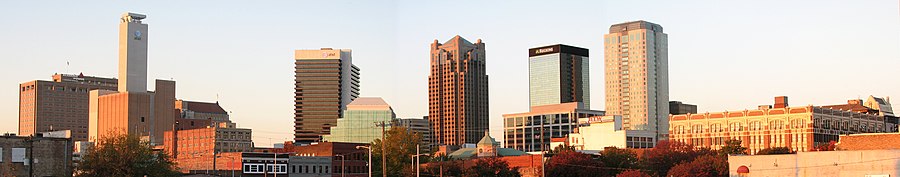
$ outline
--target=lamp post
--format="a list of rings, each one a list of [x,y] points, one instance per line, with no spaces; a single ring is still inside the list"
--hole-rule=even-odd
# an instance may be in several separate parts
[[[371,177],[372,177],[372,155],[372,151],[371,147],[367,146],[356,146],[357,149],[363,149],[363,148],[368,150],[368,165],[367,163],[368,169],[368,176]]]
[[[341,177],[344,177],[345,175],[345,170],[344,166],[345,156],[340,154],[336,154],[338,155],[334,155],[340,157],[341,159]]]

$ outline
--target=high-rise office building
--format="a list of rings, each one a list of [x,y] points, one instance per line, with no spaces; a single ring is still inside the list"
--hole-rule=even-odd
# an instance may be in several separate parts
[[[341,117],[343,111],[359,94],[359,68],[352,64],[351,49],[339,49],[323,48],[319,50],[295,50],[295,112],[294,141],[299,144],[308,144],[322,140],[322,135],[330,134],[330,128],[336,125],[337,120]]]
[[[119,68],[118,91],[106,90],[93,90],[89,92],[89,140],[96,141],[115,134],[127,134],[147,137],[151,144],[162,144],[165,131],[172,130],[176,116],[174,103],[175,99],[175,81],[161,80],[156,80],[156,89],[152,92],[147,91],[147,54],[148,26],[141,21],[147,17],[143,14],[126,13],[121,16],[119,38]]]
[[[483,137],[488,127],[489,110],[488,105],[488,77],[485,70],[485,45],[479,38],[474,44],[457,35],[442,45],[436,40],[431,44],[429,86],[429,119],[433,132],[433,139],[436,145],[461,145],[467,143],[476,143]]]
[[[337,120],[336,126],[330,129],[330,135],[323,135],[323,140],[331,142],[371,143],[373,140],[381,138],[382,133],[380,128],[375,127],[374,122],[390,122],[397,117],[391,108],[382,98],[376,97],[361,97],[356,99],[346,106],[347,108],[343,113],[343,117]]]
[[[578,102],[579,109],[590,109],[589,64],[588,53],[588,49],[559,44],[534,48],[529,49],[529,95],[531,107],[537,106],[557,104],[572,102]]]
[[[663,29],[660,25],[644,21],[635,21],[612,25],[609,30],[609,34],[604,35],[605,51],[606,109],[608,115],[622,115],[624,128],[628,130],[647,130],[657,132],[660,136],[663,140],[668,132],[668,116],[669,112],[668,99],[668,79],[667,34],[663,33]]]
[[[82,74],[75,75],[65,74],[53,74],[52,81],[36,80],[27,82],[20,84],[19,109],[19,127],[18,131],[19,135],[24,136],[32,135],[37,132],[44,132],[60,130],[71,130],[73,140],[78,141],[84,141],[88,140],[88,117],[89,91],[98,89],[113,90],[117,88],[117,80],[113,78],[107,78],[86,76]]]

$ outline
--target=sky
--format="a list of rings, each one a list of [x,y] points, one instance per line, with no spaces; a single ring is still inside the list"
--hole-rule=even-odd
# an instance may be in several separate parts
[[[107,77],[117,77],[119,17],[126,11],[147,14],[149,50],[149,79],[172,79],[176,81],[178,99],[221,103],[239,127],[253,128],[253,139],[259,147],[291,140],[293,128],[293,51],[299,49],[338,48],[353,49],[353,63],[361,68],[361,97],[384,97],[400,118],[418,118],[427,115],[427,79],[429,68],[429,44],[435,40],[443,43],[457,34],[470,41],[481,39],[486,45],[487,72],[489,80],[491,135],[502,142],[502,114],[528,112],[527,49],[552,44],[566,44],[590,49],[590,80],[592,109],[604,111],[603,38],[611,24],[640,20],[661,24],[668,35],[670,99],[698,105],[700,112],[753,109],[758,105],[772,104],[774,96],[789,96],[791,105],[843,104],[849,99],[892,96],[900,98],[900,14],[898,1],[878,0],[847,1],[837,0],[809,1],[743,0],[737,1],[696,0],[580,1],[361,1],[333,1],[88,1],[0,1],[0,82],[0,132],[18,132],[18,97],[17,84],[33,80],[49,80],[54,73],[68,73]]]

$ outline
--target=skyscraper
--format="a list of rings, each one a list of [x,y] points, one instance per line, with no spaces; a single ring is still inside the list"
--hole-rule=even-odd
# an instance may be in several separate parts
[[[175,81],[161,80],[155,80],[156,89],[152,92],[147,91],[147,35],[148,26],[141,21],[147,17],[143,14],[126,13],[121,16],[119,36],[119,68],[118,91],[104,90],[93,90],[89,92],[89,140],[94,141],[101,140],[108,136],[118,134],[128,134],[147,137],[153,145],[163,144],[164,132],[173,129],[176,114],[174,105],[175,99]]]
[[[299,144],[308,144],[322,140],[322,135],[330,134],[330,128],[336,125],[337,121],[341,116],[347,105],[359,96],[359,68],[352,64],[351,49],[339,49],[323,48],[319,50],[295,50],[295,120],[294,141]]]
[[[644,21],[635,21],[612,25],[609,30],[609,34],[604,35],[605,49],[606,115],[622,115],[624,128],[632,130],[644,130],[655,131],[664,139],[668,131],[668,97],[667,34],[663,33],[663,29],[660,25]]]
[[[476,143],[481,139],[488,128],[489,111],[488,106],[488,77],[485,70],[485,45],[479,38],[474,44],[457,35],[443,44],[435,40],[431,45],[431,69],[429,77],[429,119],[433,132],[433,139],[436,145],[461,145],[465,143]]]
[[[529,95],[531,107],[572,102],[578,102],[578,109],[590,109],[589,98],[590,98],[589,77],[589,68],[588,49],[559,44],[529,49]]]

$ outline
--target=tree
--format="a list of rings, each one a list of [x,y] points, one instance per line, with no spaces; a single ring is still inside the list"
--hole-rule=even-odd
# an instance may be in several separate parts
[[[100,140],[100,145],[89,149],[76,169],[79,177],[122,176],[120,177],[167,176],[180,176],[180,173],[175,170],[174,162],[166,153],[153,151],[149,143],[145,141],[141,141],[139,137],[135,135],[118,134],[110,137],[105,137]]]
[[[672,177],[728,177],[728,169],[727,156],[715,155],[703,155],[688,163],[682,163],[672,167],[667,176]]]
[[[702,155],[711,155],[716,154],[714,151],[704,148],[697,149],[690,145],[675,141],[667,141],[659,141],[655,147],[644,152],[640,162],[644,167],[653,176],[665,176],[671,168],[677,164],[693,161],[696,158]]]
[[[741,146],[742,141],[740,140],[739,140],[734,139],[725,141],[726,145],[722,147],[719,151],[721,155],[742,154],[747,154],[747,152],[748,148]]]
[[[569,146],[561,144],[561,145],[558,146],[554,148],[551,152],[553,154],[557,154],[563,151],[575,151],[575,147],[573,146]]]
[[[826,144],[821,144],[817,146],[812,150],[816,151],[832,151],[836,150],[836,141],[832,140]]]
[[[462,176],[465,171],[463,163],[465,163],[461,160],[452,160],[450,161],[443,161],[431,163],[422,170],[422,176],[437,176],[441,175],[446,176]]]
[[[631,150],[627,149],[621,149],[613,147],[603,149],[605,150],[601,152],[600,160],[607,169],[604,176],[613,176],[617,174],[621,173],[627,169],[635,169],[639,167],[638,160],[636,153]]]
[[[481,158],[474,160],[473,166],[469,168],[466,172],[464,176],[469,177],[519,177],[522,175],[518,172],[518,168],[510,168],[507,162],[495,157],[488,157],[486,158]]]
[[[411,162],[411,155],[416,154],[416,145],[420,142],[422,138],[420,134],[410,131],[406,127],[393,126],[385,134],[385,142],[380,139],[373,140],[372,153],[373,176],[382,176],[382,152],[381,147],[384,146],[386,153],[386,158],[387,176],[403,176],[403,171],[411,171],[410,166]]]
[[[563,177],[578,177],[595,176],[604,172],[601,168],[603,168],[602,162],[598,160],[594,160],[590,155],[573,151],[561,151],[560,153],[553,156],[546,162],[546,176]]]
[[[623,172],[616,175],[616,177],[651,177],[650,175],[639,170],[637,170],[631,169],[633,170],[629,170],[623,171]]]
[[[772,148],[768,148],[762,149],[755,154],[756,155],[765,155],[784,154],[792,154],[794,153],[790,148],[786,147],[774,147]]]

